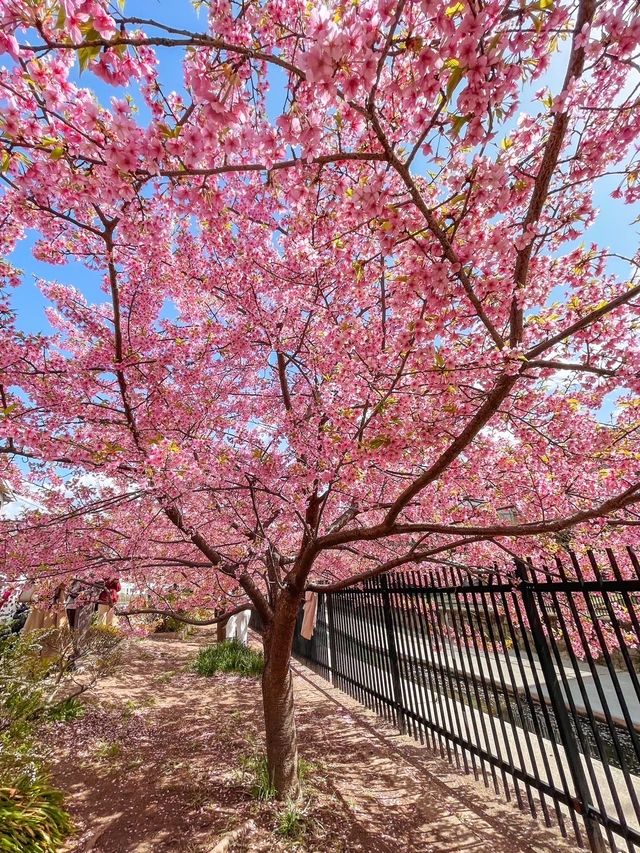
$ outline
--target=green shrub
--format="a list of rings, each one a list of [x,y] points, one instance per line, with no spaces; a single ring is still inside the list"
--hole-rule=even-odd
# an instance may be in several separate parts
[[[117,630],[103,626],[93,626],[87,633],[78,649],[68,629],[38,631],[24,637],[16,635],[0,637],[0,853],[52,853],[60,849],[63,839],[71,830],[70,818],[63,808],[63,795],[50,786],[38,741],[38,729],[48,721],[69,721],[83,713],[83,706],[77,697],[91,687],[98,678],[111,673],[118,662],[118,647],[122,638]],[[73,678],[79,671],[83,672],[81,681]]]
[[[200,650],[194,665],[195,671],[201,676],[211,676],[218,672],[231,672],[246,676],[258,677],[262,672],[264,667],[264,659],[262,654],[245,646],[235,638]]]
[[[39,655],[41,647],[33,637],[22,639],[14,635],[0,640],[0,788],[16,787],[16,781],[27,774],[33,775],[40,762],[33,743],[32,733],[34,721],[42,716],[46,703],[46,695],[43,684],[47,669]]]
[[[299,756],[298,761],[298,777],[301,783],[305,782],[310,776],[318,770],[318,767],[315,763],[308,760],[302,756]]]
[[[103,741],[98,746],[96,750],[96,754],[99,759],[113,759],[119,757],[122,751],[121,744],[116,741],[107,742]]]
[[[57,853],[64,839],[71,831],[70,816],[64,811],[62,794],[51,787],[45,778],[30,779],[24,776],[15,788],[0,788],[0,850],[5,853]]]

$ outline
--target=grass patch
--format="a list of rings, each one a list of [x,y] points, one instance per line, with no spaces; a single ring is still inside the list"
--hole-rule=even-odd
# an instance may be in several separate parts
[[[278,813],[276,821],[275,831],[279,836],[293,840],[299,840],[306,830],[306,811],[297,803],[293,801],[287,801],[282,809]]]
[[[247,647],[237,640],[233,639],[201,649],[197,657],[194,666],[195,671],[202,676],[212,676],[218,672],[235,673],[245,676],[254,677],[261,675],[264,667],[264,657],[261,653]]]
[[[267,760],[266,755],[254,755],[243,757],[240,762],[240,766],[245,775],[249,777],[251,793],[256,799],[263,801],[268,801],[275,797],[276,792],[269,775]]]
[[[122,749],[120,743],[115,741],[111,742],[103,742],[99,744],[96,750],[96,756],[100,759],[112,759],[120,756]]]
[[[275,798],[276,793],[269,774],[267,758],[265,754],[256,751],[252,754],[240,759],[240,768],[246,780],[248,779],[252,796],[261,801],[268,801]],[[301,784],[304,784],[310,775],[317,770],[317,765],[299,756],[298,765],[298,778]],[[288,802],[287,807],[292,804]]]
[[[303,783],[314,773],[318,770],[318,766],[315,763],[308,760],[301,756],[298,757],[298,777],[301,783]]]
[[[48,708],[46,715],[49,720],[60,722],[69,722],[78,718],[84,715],[85,709],[82,703],[75,697],[70,697]]]

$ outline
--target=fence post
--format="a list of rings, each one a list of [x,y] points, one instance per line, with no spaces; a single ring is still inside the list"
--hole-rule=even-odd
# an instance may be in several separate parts
[[[562,744],[564,748],[568,766],[578,797],[582,805],[582,813],[589,844],[593,853],[605,853],[606,849],[599,824],[590,814],[592,808],[590,791],[581,760],[575,735],[572,729],[564,698],[553,663],[533,592],[534,584],[528,579],[526,564],[516,559],[517,575],[521,582],[520,587],[524,607],[533,641],[556,720]]]
[[[385,627],[386,633],[393,690],[393,698],[397,713],[397,723],[401,733],[405,734],[406,728],[405,713],[402,698],[401,679],[395,634],[389,592],[388,578],[383,574],[380,579],[380,583]]]
[[[333,612],[333,602],[332,593],[325,593],[326,608],[327,616],[327,627],[328,639],[327,643],[328,651],[328,665],[331,684],[336,687],[335,678],[335,672],[334,668],[336,661],[336,649]]]

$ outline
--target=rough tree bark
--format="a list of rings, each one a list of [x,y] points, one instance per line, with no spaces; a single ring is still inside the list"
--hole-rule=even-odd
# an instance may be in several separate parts
[[[291,650],[300,596],[285,589],[280,594],[275,607],[273,619],[264,629],[263,639],[265,664],[262,680],[262,687],[268,767],[270,780],[278,799],[295,799],[300,795],[296,726],[295,728],[293,686],[290,666]]]
[[[226,619],[217,623],[216,630],[216,637],[217,643],[222,643],[226,638],[226,628],[228,623],[228,619]]]

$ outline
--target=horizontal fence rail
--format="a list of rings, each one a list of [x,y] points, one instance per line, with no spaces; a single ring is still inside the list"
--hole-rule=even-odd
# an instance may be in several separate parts
[[[640,643],[640,566],[634,552],[628,548],[623,561],[607,550],[604,567],[590,551],[580,561],[571,552],[550,566],[536,568],[530,563],[517,563],[514,570],[493,570],[481,573],[450,566],[381,576],[359,586],[319,596],[315,630],[310,641],[300,636],[301,612],[293,650],[325,678],[483,782],[591,851],[640,851],[640,685],[637,673]]]

